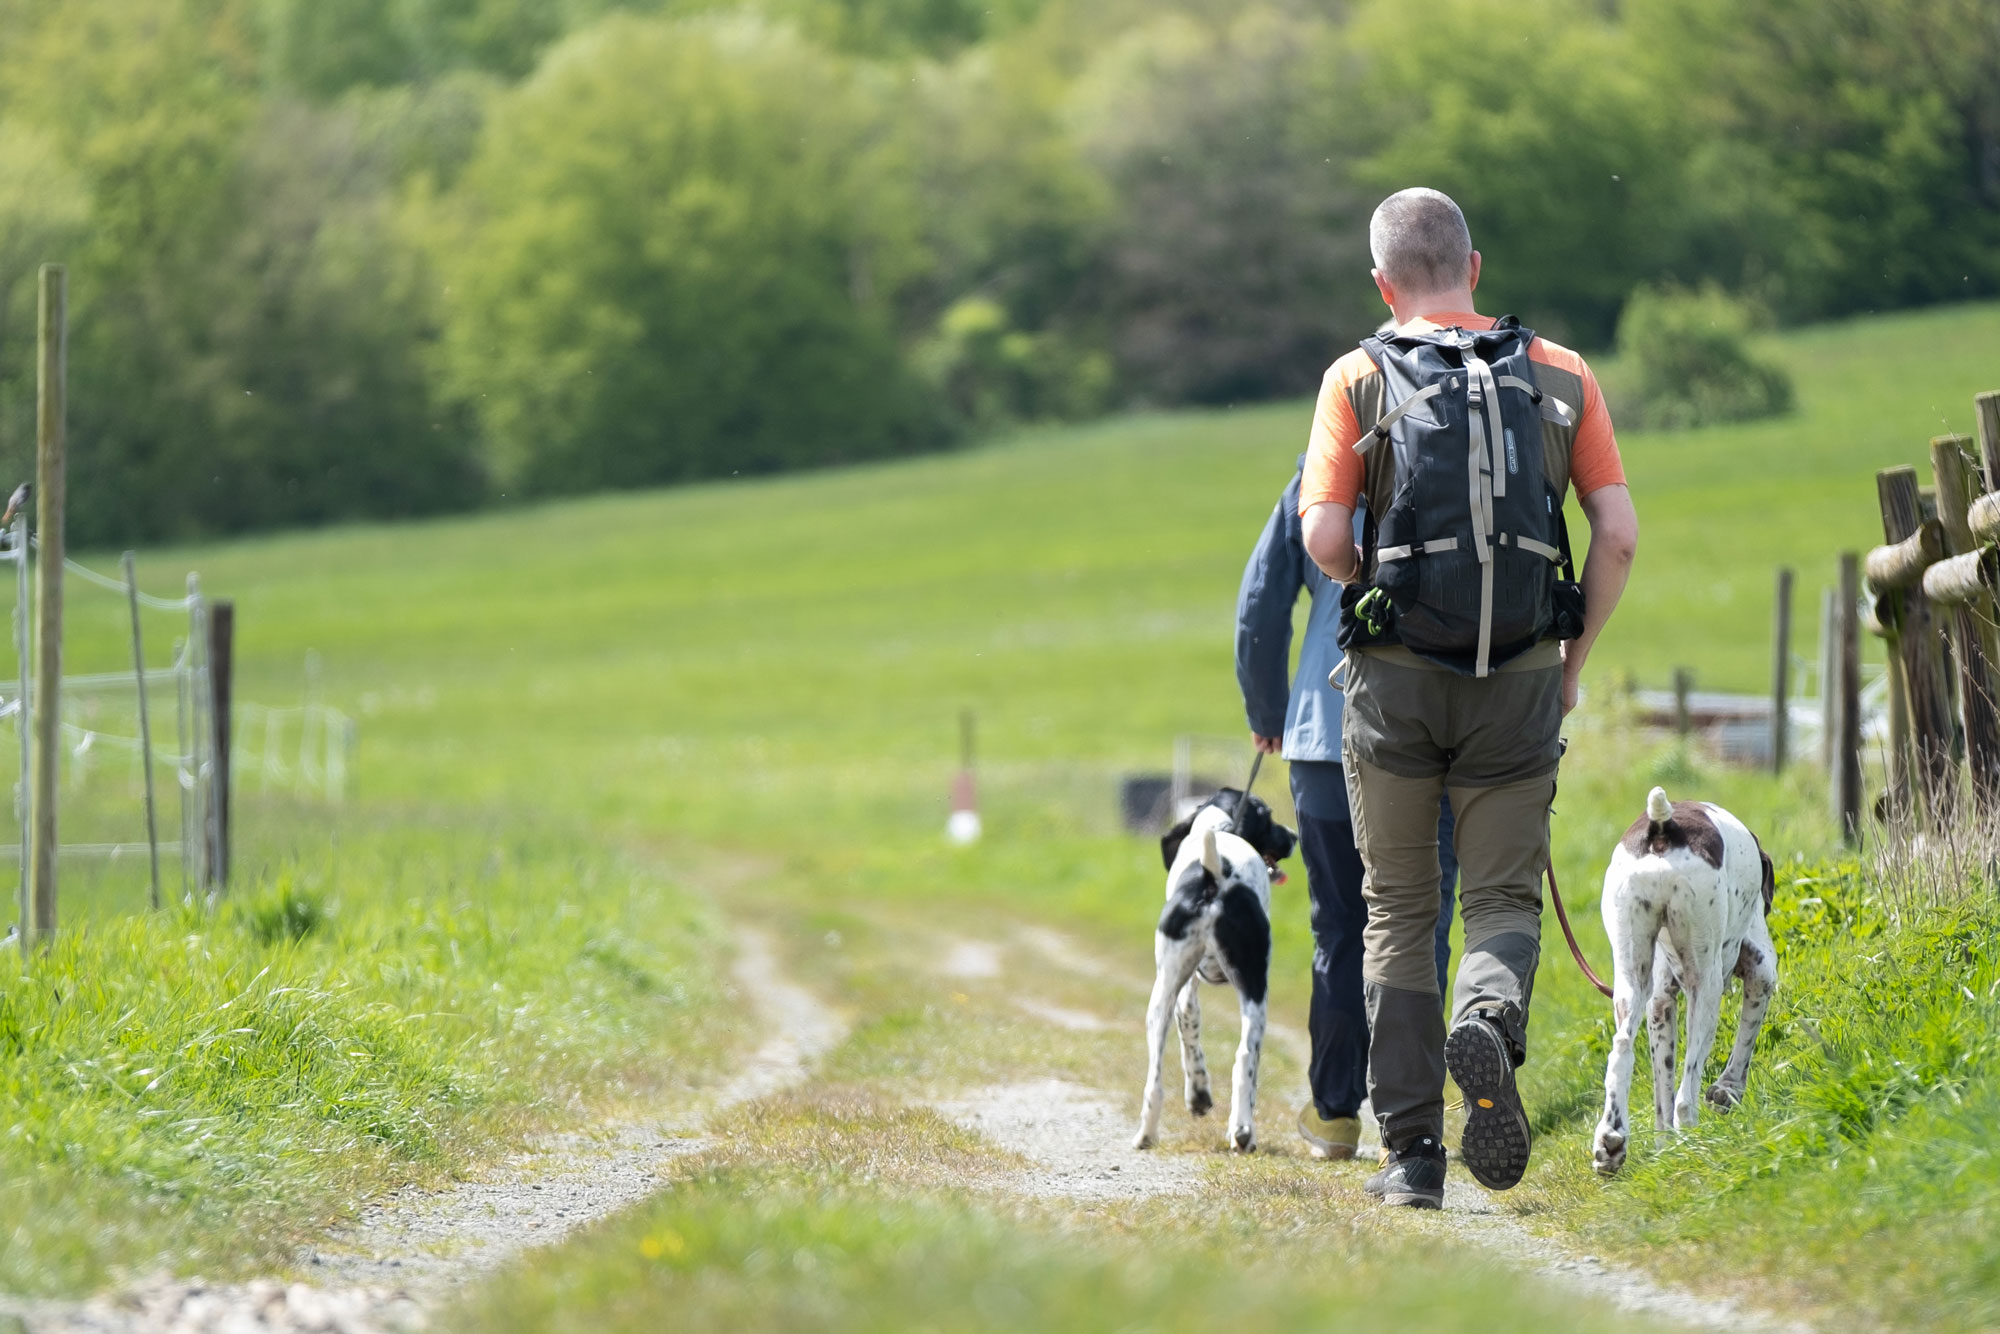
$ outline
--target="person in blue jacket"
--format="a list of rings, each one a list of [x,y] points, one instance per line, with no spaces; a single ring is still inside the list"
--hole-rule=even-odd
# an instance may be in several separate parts
[[[1310,1013],[1310,1101],[1300,1112],[1299,1129],[1317,1158],[1351,1158],[1360,1135],[1359,1109],[1366,1095],[1369,1035],[1362,983],[1363,933],[1369,915],[1362,895],[1363,867],[1356,845],[1341,757],[1342,694],[1328,680],[1343,656],[1336,640],[1341,589],[1306,556],[1299,514],[1299,478],[1295,475],[1277,504],[1245,568],[1238,599],[1235,644],[1236,669],[1255,746],[1289,761],[1301,852],[1305,863],[1315,946]],[[1441,907],[1435,940],[1440,996],[1448,995],[1449,940],[1457,872],[1449,798],[1441,802],[1438,832]],[[1310,591],[1311,602],[1296,673],[1289,673],[1294,608],[1301,591]]]

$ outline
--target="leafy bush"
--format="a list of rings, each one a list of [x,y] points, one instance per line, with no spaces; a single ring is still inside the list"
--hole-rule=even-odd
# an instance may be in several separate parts
[[[1630,402],[1620,405],[1626,423],[1657,429],[1684,429],[1780,414],[1792,408],[1795,393],[1785,370],[1754,358],[1746,346],[1747,337],[1758,324],[1757,309],[1709,284],[1697,290],[1641,287],[1629,299],[1618,325],[1618,343],[1629,377]]]
[[[988,298],[976,296],[957,301],[945,312],[936,334],[917,350],[917,363],[944,395],[954,413],[970,426],[989,427],[1010,422],[1082,418],[1104,409],[1112,381],[1111,361],[1102,352],[1081,348],[1058,331],[1029,332],[1013,327],[1004,308]]]

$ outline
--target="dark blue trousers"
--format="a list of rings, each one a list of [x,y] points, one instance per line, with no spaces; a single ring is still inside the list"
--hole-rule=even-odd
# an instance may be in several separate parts
[[[1363,932],[1368,918],[1362,893],[1363,867],[1356,845],[1342,768],[1338,763],[1294,762],[1290,770],[1299,826],[1300,850],[1306,869],[1315,946],[1309,1020],[1311,1051],[1309,1086],[1321,1117],[1355,1116],[1366,1095],[1369,1031],[1362,987]],[[1441,802],[1438,834],[1441,902],[1435,942],[1440,998],[1450,995],[1447,983],[1457,864],[1453,848],[1453,817],[1447,798]]]

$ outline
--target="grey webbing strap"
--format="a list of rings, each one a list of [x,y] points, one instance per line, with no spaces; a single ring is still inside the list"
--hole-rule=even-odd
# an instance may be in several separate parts
[[[1476,420],[1483,412],[1488,456],[1488,468],[1492,476],[1492,494],[1496,497],[1506,496],[1506,476],[1503,451],[1505,436],[1498,400],[1498,385],[1489,364],[1477,357],[1467,354],[1466,361],[1470,415]]]
[[[1563,401],[1545,393],[1536,386],[1519,377],[1503,374],[1498,380],[1499,385],[1518,389],[1529,394],[1536,403],[1543,418],[1565,426],[1575,426],[1575,414],[1572,408]]]
[[[1518,548],[1540,555],[1553,562],[1560,563],[1561,557],[1560,552],[1554,547],[1537,540],[1516,535],[1511,539]]]
[[[1420,404],[1442,392],[1444,386],[1442,382],[1436,382],[1416,392],[1385,413],[1376,423],[1370,432],[1365,432],[1355,446],[1356,454],[1363,457],[1377,443],[1387,439],[1390,428],[1405,415]]]
[[[1484,678],[1490,674],[1490,658],[1492,631],[1494,581],[1494,563],[1489,562],[1481,565],[1481,588],[1480,619],[1475,673],[1475,677]]]
[[[1407,544],[1380,549],[1377,553],[1377,564],[1384,564],[1409,558],[1417,554],[1434,554],[1457,549],[1456,537],[1429,540],[1421,545]]]

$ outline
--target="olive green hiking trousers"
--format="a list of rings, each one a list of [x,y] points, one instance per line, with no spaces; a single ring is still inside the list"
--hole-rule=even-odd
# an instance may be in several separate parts
[[[1525,1058],[1529,1004],[1539,953],[1542,872],[1548,861],[1550,811],[1561,750],[1561,666],[1556,646],[1549,642],[1481,679],[1460,676],[1395,647],[1360,650],[1348,656],[1343,749],[1356,840],[1365,869],[1364,989],[1371,1030],[1369,1092],[1384,1144],[1400,1149],[1421,1135],[1442,1136],[1445,1020],[1437,987],[1433,936],[1439,905],[1436,889],[1436,816],[1440,795],[1448,791],[1456,818],[1455,846],[1460,866],[1460,912],[1465,938],[1450,1005],[1452,1023],[1483,1010],[1505,1033],[1518,1065]]]

